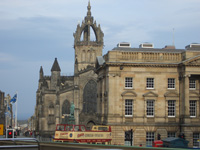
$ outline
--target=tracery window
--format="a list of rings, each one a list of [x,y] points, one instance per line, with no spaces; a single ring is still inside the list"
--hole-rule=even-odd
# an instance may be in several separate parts
[[[93,80],[89,80],[84,89],[83,96],[83,112],[88,113],[92,112],[93,113],[97,112],[97,83]]]
[[[66,115],[69,114],[70,114],[70,102],[67,100],[66,99],[63,103],[62,108],[62,119],[63,117],[62,122],[63,124],[67,124],[69,120],[68,118],[70,117]]]
[[[67,100],[66,99],[63,103],[62,108],[62,115],[65,114],[70,114],[70,102]]]

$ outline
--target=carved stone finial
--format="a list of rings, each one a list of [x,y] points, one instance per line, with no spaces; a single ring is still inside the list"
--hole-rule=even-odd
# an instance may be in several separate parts
[[[91,11],[90,0],[89,0],[87,10],[88,8],[87,16],[91,16]]]

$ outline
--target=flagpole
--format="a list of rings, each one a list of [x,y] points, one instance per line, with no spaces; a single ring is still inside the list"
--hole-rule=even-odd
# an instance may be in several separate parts
[[[15,127],[17,130],[17,108],[18,96],[18,92],[16,92],[17,95],[16,100],[16,104],[15,102],[16,107],[15,116]]]
[[[6,133],[6,139],[7,137],[7,119],[8,107],[9,100],[9,96],[7,94],[7,100],[6,113],[5,118],[6,116],[6,125],[5,129]]]

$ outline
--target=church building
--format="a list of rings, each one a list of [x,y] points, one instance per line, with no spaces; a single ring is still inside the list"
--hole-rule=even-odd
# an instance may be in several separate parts
[[[74,38],[75,61],[74,66],[74,76],[61,76],[61,69],[56,57],[52,66],[51,71],[51,76],[44,75],[43,68],[40,68],[38,88],[36,94],[36,106],[35,110],[36,124],[36,131],[40,133],[40,135],[53,135],[55,130],[56,124],[62,123],[66,123],[69,121],[70,107],[72,103],[75,105],[74,115],[76,124],[83,124],[89,127],[95,124],[100,124],[98,119],[97,108],[97,74],[94,72],[96,59],[97,56],[102,56],[103,40],[104,35],[101,29],[100,25],[98,25],[91,14],[91,7],[89,1],[87,8],[87,15],[82,22],[82,24],[78,24],[75,33],[73,34]],[[92,33],[95,35],[95,39],[93,42],[91,37]]]
[[[100,124],[110,125],[112,129],[112,143],[117,145],[152,146],[153,141],[170,137],[182,137],[189,141],[189,147],[198,147],[200,136],[200,44],[194,43],[187,46],[183,49],[176,49],[174,45],[156,49],[152,43],[143,43],[137,48],[132,48],[129,43],[119,43],[118,46],[109,51],[102,57],[102,51],[104,44],[103,39],[104,35],[99,24],[98,26],[91,14],[91,7],[89,2],[87,8],[87,14],[81,24],[77,25],[74,35],[74,49],[75,53],[74,72],[74,76],[62,76],[60,66],[56,57],[51,69],[51,76],[44,75],[43,68],[40,67],[38,88],[36,94],[36,106],[35,111],[36,123],[36,131],[41,135],[45,136],[53,135],[57,124],[63,123],[64,124],[69,122],[70,106],[75,105],[74,112],[75,124],[82,124],[89,128],[95,124],[102,125]],[[91,32],[96,37],[92,42]]]

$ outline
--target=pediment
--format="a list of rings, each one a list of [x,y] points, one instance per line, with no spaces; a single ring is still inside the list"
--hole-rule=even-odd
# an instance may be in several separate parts
[[[164,94],[164,97],[178,97],[179,96],[177,92],[171,91],[167,92]]]
[[[137,97],[137,94],[135,92],[131,91],[126,91],[122,93],[121,96],[124,97],[124,96],[131,97]]]
[[[196,92],[190,92],[189,95],[189,97],[196,97],[196,98],[200,97],[200,95]]]
[[[197,56],[190,58],[184,61],[183,64],[188,65],[198,65],[196,66],[200,65],[200,55],[197,55]]]
[[[146,93],[142,96],[147,97],[158,97],[158,94],[155,93],[151,91]]]

